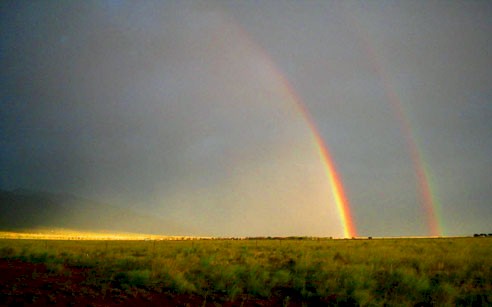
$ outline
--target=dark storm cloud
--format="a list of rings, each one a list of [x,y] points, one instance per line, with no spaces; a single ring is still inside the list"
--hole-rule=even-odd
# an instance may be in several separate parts
[[[179,132],[189,123],[183,120],[187,108],[186,101],[176,106],[176,101],[186,90],[183,85],[169,89],[166,78],[172,81],[167,68],[177,64],[166,61],[181,51],[180,41],[169,27],[176,27],[164,12],[156,17],[150,4],[133,12],[130,6],[118,12],[118,6],[105,8],[88,3],[70,4],[57,3],[45,4],[39,3],[4,9],[5,21],[4,57],[2,62],[4,90],[2,101],[5,105],[4,112],[5,147],[12,154],[7,154],[6,173],[18,173],[12,178],[5,178],[3,184],[8,187],[24,184],[15,179],[29,180],[30,184],[37,185],[42,181],[43,188],[105,187],[114,185],[120,189],[131,184],[137,192],[150,184],[145,179],[171,175],[176,164],[169,162],[178,157],[186,140]],[[159,22],[158,17],[167,21],[166,26]],[[168,88],[159,92],[159,86]],[[134,177],[142,179],[135,182]]]

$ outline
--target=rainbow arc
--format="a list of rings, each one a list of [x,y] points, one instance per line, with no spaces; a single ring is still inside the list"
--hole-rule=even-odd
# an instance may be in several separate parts
[[[369,35],[350,14],[346,14],[349,22],[355,31],[364,49],[375,75],[381,80],[386,99],[400,125],[400,128],[410,157],[412,162],[418,189],[420,193],[421,205],[424,211],[427,222],[428,232],[429,236],[442,236],[442,228],[438,213],[438,203],[430,185],[430,175],[428,170],[424,166],[425,164],[418,146],[409,120],[404,111],[403,105],[399,96],[391,82],[391,80],[382,63],[370,39]]]
[[[229,21],[229,26],[237,30],[241,39],[248,44],[251,49],[260,56],[261,68],[269,74],[274,76],[276,82],[279,90],[286,95],[287,100],[291,101],[295,106],[296,111],[301,115],[308,128],[319,157],[330,185],[329,190],[331,191],[343,229],[343,234],[345,238],[349,238],[357,236],[357,232],[351,210],[349,200],[346,194],[342,180],[335,166],[335,162],[330,152],[326,143],[321,135],[314,119],[302,100],[296,92],[283,73],[279,70],[277,66],[266,51],[250,37],[248,33],[236,22],[225,16],[223,17]]]
[[[257,46],[264,58],[270,71],[276,76],[281,85],[283,91],[294,101],[297,110],[301,115],[309,128],[314,143],[330,184],[330,188],[336,205],[340,220],[343,226],[344,237],[349,238],[356,237],[357,233],[353,217],[351,212],[350,203],[345,191],[343,183],[339,174],[335,166],[335,162],[330,152],[328,147],[320,133],[315,121],[302,100],[288,81],[286,77],[280,71],[269,56],[261,47]]]

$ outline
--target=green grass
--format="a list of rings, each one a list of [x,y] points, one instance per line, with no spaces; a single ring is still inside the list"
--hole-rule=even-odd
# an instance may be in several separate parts
[[[170,291],[174,293],[190,293],[202,295],[217,294],[225,295],[232,300],[242,295],[265,298],[273,295],[301,299],[332,298],[341,304],[348,303],[366,306],[395,305],[413,305],[417,303],[428,303],[435,306],[458,305],[467,306],[475,304],[492,305],[492,238],[440,238],[436,239],[311,240],[256,240],[150,241],[52,241],[30,240],[0,240],[0,257],[47,264],[50,271],[62,273],[67,266],[86,268],[93,274],[88,282],[101,287],[110,285],[123,289],[137,288],[152,291]]]

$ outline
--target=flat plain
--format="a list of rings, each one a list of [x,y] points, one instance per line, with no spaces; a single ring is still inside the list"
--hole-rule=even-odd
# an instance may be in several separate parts
[[[376,239],[280,238],[236,240],[230,239],[198,240],[90,240],[0,239],[0,305],[22,305],[87,306],[129,305],[182,306],[310,306],[318,305],[351,306],[492,306],[492,237],[463,237],[459,238],[398,238]]]

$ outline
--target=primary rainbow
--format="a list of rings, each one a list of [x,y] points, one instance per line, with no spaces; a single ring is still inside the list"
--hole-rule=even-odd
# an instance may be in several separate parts
[[[301,100],[297,98],[296,94],[291,89],[290,92],[291,96],[295,98],[296,105],[305,119],[312,133],[317,149],[322,161],[331,186],[331,188],[344,230],[344,237],[349,238],[357,236],[353,217],[350,208],[349,201],[345,193],[341,179],[335,167],[334,161],[322,137],[319,132],[311,115],[307,110]]]
[[[372,67],[378,77],[382,83],[386,97],[400,125],[414,168],[417,183],[421,196],[421,204],[425,213],[426,220],[428,227],[428,234],[431,236],[438,236],[442,235],[442,228],[438,213],[438,203],[431,188],[430,182],[430,173],[424,166],[425,164],[420,151],[415,140],[410,123],[407,117],[404,113],[402,103],[400,98],[392,85],[384,67],[380,61],[374,48],[369,39],[369,36],[352,16],[348,13],[348,19],[354,29],[355,29],[368,57]]]
[[[311,114],[306,107],[302,100],[284,75],[277,67],[266,51],[252,40],[243,29],[239,27],[243,36],[247,39],[265,60],[266,68],[275,76],[280,84],[282,91],[293,101],[298,112],[299,112],[309,128],[314,143],[326,174],[329,180],[331,190],[337,209],[341,223],[343,227],[343,233],[345,238],[349,238],[356,237],[357,235],[354,219],[351,213],[350,204],[345,192],[343,184],[339,174],[336,169],[334,160],[331,155],[328,147],[322,137]]]
[[[275,72],[275,74],[285,90],[295,103],[297,109],[305,120],[311,132],[312,137],[330,183],[331,189],[341,222],[342,222],[344,235],[345,238],[351,238],[357,236],[354,220],[350,208],[350,204],[345,192],[342,181],[339,174],[336,169],[334,161],[326,144],[319,132],[314,120],[304,104],[282,73],[275,67],[272,60],[266,54],[265,56],[270,64],[270,69]]]
[[[339,174],[336,169],[334,161],[325,142],[319,132],[314,120],[302,100],[284,75],[279,69],[266,50],[253,40],[249,34],[239,23],[228,16],[223,15],[224,21],[227,25],[229,30],[233,29],[237,31],[237,34],[243,42],[247,44],[258,56],[261,65],[260,69],[264,69],[268,74],[273,76],[273,79],[276,84],[271,86],[277,87],[280,92],[284,94],[286,98],[291,101],[307,126],[320,159],[329,182],[332,194],[343,229],[343,237],[348,238],[357,236],[354,220],[351,213],[349,201],[346,195],[342,181]]]

